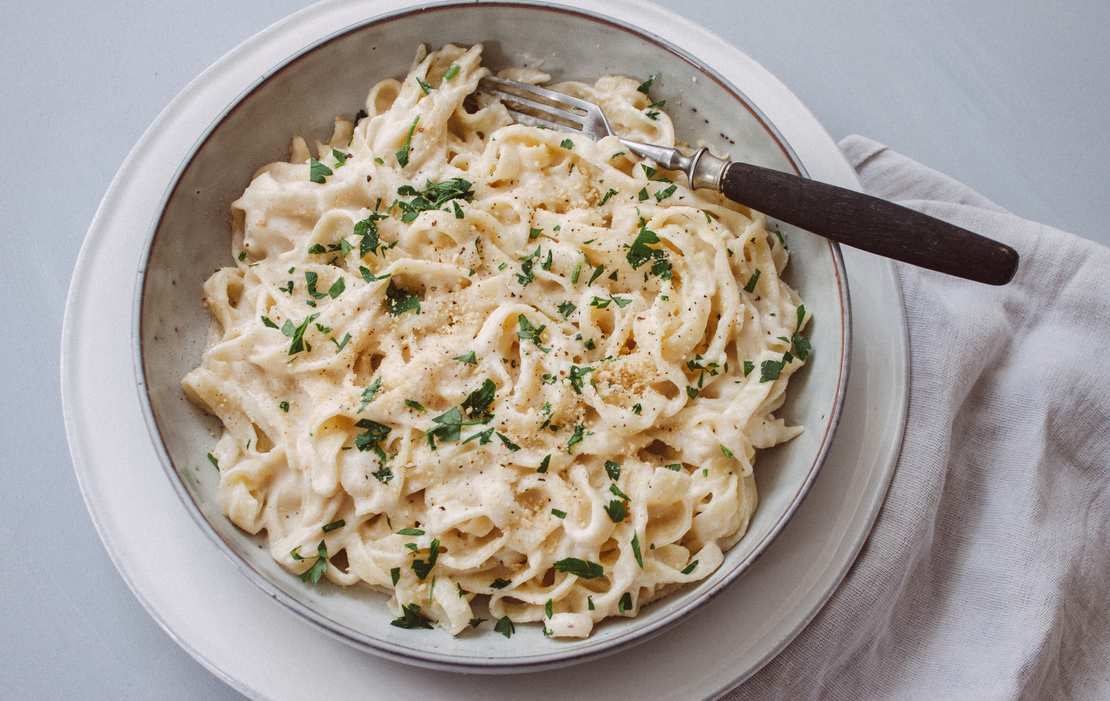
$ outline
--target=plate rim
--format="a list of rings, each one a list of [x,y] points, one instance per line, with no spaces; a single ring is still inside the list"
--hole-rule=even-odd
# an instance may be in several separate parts
[[[820,434],[820,442],[807,471],[782,513],[747,555],[709,586],[700,582],[689,587],[690,599],[682,606],[615,637],[570,649],[528,653],[509,657],[469,657],[443,652],[426,652],[414,646],[391,645],[331,617],[274,585],[267,577],[238,555],[213,527],[187,489],[178,468],[165,445],[150,395],[143,344],[142,323],[147,268],[169,202],[180,186],[181,178],[217,128],[251,96],[279,73],[325,45],[364,28],[415,14],[461,8],[475,3],[464,0],[447,0],[397,8],[345,25],[307,44],[272,65],[221,108],[192,144],[170,178],[156,208],[157,213],[144,235],[132,296],[131,359],[142,415],[153,447],[169,482],[195,524],[249,582],[292,614],[301,617],[333,637],[359,649],[397,662],[442,670],[475,673],[526,673],[582,663],[630,649],[682,622],[730,586],[773,544],[808,494],[828,456],[840,423],[850,375],[852,327],[850,286],[839,244],[827,238],[840,311],[840,345],[832,403]],[[571,14],[622,29],[676,55],[731,93],[771,136],[782,153],[799,174],[806,176],[809,172],[790,142],[747,94],[718,71],[682,47],[645,28],[590,9],[533,0],[496,0],[480,4],[496,7],[528,7],[551,12]]]
[[[77,479],[90,517],[115,567],[138,600],[170,637],[211,672],[237,690],[254,697],[262,696],[258,690],[227,672],[175,632],[128,573],[107,528],[91,502],[90,475],[78,426],[80,417],[75,415],[76,380],[73,374],[76,363],[69,360],[69,351],[75,351],[74,328],[78,314],[76,292],[88,276],[95,250],[105,241],[94,235],[109,217],[123,183],[141,149],[150,139],[152,131],[166,120],[167,114],[230,57],[253,49],[260,40],[298,20],[329,9],[335,3],[319,3],[291,14],[238,45],[189,83],[148,127],[117,171],[97,209],[81,247],[69,288],[63,321],[60,372],[64,423]],[[827,586],[827,592],[793,631],[781,636],[781,642],[746,672],[724,685],[715,686],[710,695],[725,693],[748,677],[781,651],[822,608],[856,558],[859,550],[866,541],[889,486],[900,449],[909,397],[909,343],[900,286],[892,264],[877,263],[896,297],[890,309],[896,316],[901,332],[894,334],[896,347],[890,358],[896,382],[894,389],[901,395],[896,407],[898,413],[890,427],[893,431],[873,462],[882,468],[883,482],[866,503],[859,503],[857,510],[870,512],[849,556],[841,558],[841,571]],[[784,102],[816,131],[805,135],[811,146],[821,146],[827,159],[835,149],[835,143],[797,98],[779,81],[744,54],[709,31],[661,8],[632,0],[620,0],[613,5],[649,7],[656,17],[710,37],[746,60],[777,94],[778,102]],[[836,151],[837,157],[821,164],[819,170],[829,170],[844,184],[858,188],[858,180],[845,159]],[[568,0],[576,5],[597,6],[587,0]],[[786,109],[781,103],[775,109]]]

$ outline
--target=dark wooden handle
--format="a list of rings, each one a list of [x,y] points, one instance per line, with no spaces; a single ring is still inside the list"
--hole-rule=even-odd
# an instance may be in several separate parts
[[[734,162],[728,165],[722,177],[721,190],[727,197],[773,217],[846,245],[907,263],[982,283],[1001,285],[1008,283],[1015,274],[1019,259],[1017,252],[1009,246],[894,203],[850,190],[749,164]]]

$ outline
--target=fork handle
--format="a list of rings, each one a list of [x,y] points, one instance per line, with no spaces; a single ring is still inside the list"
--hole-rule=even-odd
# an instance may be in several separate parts
[[[886,257],[977,282],[999,285],[1007,284],[1016,273],[1019,257],[1016,251],[1007,245],[891,202],[851,190],[745,163],[731,162],[724,168],[719,186],[727,197],[773,217],[846,245]]]

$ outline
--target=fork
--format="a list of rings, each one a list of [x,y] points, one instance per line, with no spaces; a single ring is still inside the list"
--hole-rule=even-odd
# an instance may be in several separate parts
[[[1016,272],[1020,256],[1007,245],[886,200],[806,178],[716,156],[703,146],[689,155],[677,149],[620,138],[621,142],[631,151],[667,169],[684,171],[692,189],[713,188],[735,201],[777,219],[857,249],[973,281],[996,285],[1008,284]],[[596,140],[615,134],[602,109],[594,103],[535,85],[488,76],[479,83],[480,91],[499,98],[517,122],[584,134]]]

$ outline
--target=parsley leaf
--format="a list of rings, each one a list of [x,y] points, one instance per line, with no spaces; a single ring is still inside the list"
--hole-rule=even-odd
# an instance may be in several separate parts
[[[398,200],[397,204],[402,210],[401,221],[407,223],[416,219],[421,212],[433,210],[437,210],[449,201],[461,199],[467,201],[471,201],[474,195],[471,183],[463,178],[454,178],[439,182],[428,181],[424,189],[419,191],[410,185],[404,185],[398,188],[397,193],[402,196],[413,197],[408,201]],[[456,218],[461,218],[457,213]]]
[[[621,597],[618,603],[618,612],[622,614],[628,611],[632,608],[631,592],[625,592]]]
[[[425,407],[419,402],[415,400],[409,399],[405,399],[404,402],[405,406],[419,412],[426,412]]]
[[[419,114],[414,120],[408,131],[406,138],[400,149],[394,153],[400,166],[405,167],[409,163],[409,159],[411,147],[411,140],[420,119]]]
[[[348,331],[339,342],[333,338],[331,339],[335,344],[337,348],[337,353],[342,351],[343,349],[351,339],[351,335]]]
[[[720,448],[723,455],[727,458],[731,459],[735,459],[735,455],[728,447],[721,443]]]
[[[590,579],[602,577],[604,573],[602,565],[589,561],[577,558],[567,558],[557,561],[552,565],[556,571],[572,574],[584,579]]]
[[[561,509],[552,508],[551,513],[558,518],[565,519],[567,513]]]
[[[537,470],[538,473],[546,473],[548,470],[551,458],[550,453],[543,458]]]
[[[539,349],[545,353],[549,352],[551,348],[544,348],[541,344],[542,338],[542,334],[546,327],[545,325],[533,326],[525,315],[519,314],[517,319],[518,323],[518,337],[523,341],[532,341]]]
[[[691,562],[685,567],[681,571],[682,574],[687,575],[691,574],[697,567],[699,563],[699,560],[695,560]]]
[[[495,631],[502,634],[507,638],[510,638],[515,632],[515,627],[512,621],[507,616],[503,616],[495,623]]]
[[[762,362],[760,366],[760,382],[774,381],[779,377],[784,365],[783,361],[766,360]]]
[[[587,285],[592,285],[594,281],[604,273],[605,269],[605,265],[598,265],[595,269],[588,281]]]
[[[425,95],[429,94],[432,88],[429,84],[417,76],[415,79],[421,89]]]
[[[627,509],[626,504],[623,500],[615,499],[609,502],[605,509],[611,520],[615,523],[620,523],[627,517]]]
[[[643,82],[637,87],[637,91],[638,91],[646,95],[649,95],[652,86],[657,76],[654,74],[652,74]]]
[[[281,401],[278,406],[281,411],[288,413],[290,408],[290,403],[287,401]]]
[[[300,575],[301,579],[314,585],[318,583],[327,568],[328,562],[328,552],[325,542],[321,539],[317,549],[317,559],[310,568]]]
[[[460,71],[460,67],[456,64],[452,64],[445,73],[443,77],[443,81],[449,81],[453,79]]]
[[[400,576],[400,567],[394,567],[390,569],[391,578],[393,586],[396,586],[399,580]]]
[[[755,291],[756,286],[761,274],[761,270],[757,268],[751,276],[743,288],[745,292],[752,293]]]
[[[386,290],[387,306],[388,312],[393,316],[398,316],[406,312],[413,311],[420,314],[421,309],[419,296],[400,287],[391,279]]]
[[[605,205],[608,200],[615,195],[618,194],[615,189],[609,188],[597,206],[601,206]]]
[[[319,313],[315,313],[303,319],[305,320],[294,328],[288,319],[282,329],[283,333],[291,338],[291,342],[288,355],[294,355],[304,350],[305,346],[304,335],[310,323],[318,317]]]
[[[574,142],[568,138],[561,141],[560,145],[562,148],[570,150],[574,148]]]
[[[496,386],[491,380],[487,378],[478,389],[470,393],[460,406],[466,410],[468,416],[473,417],[481,416],[485,415],[487,410],[494,400],[496,390]]]
[[[812,350],[812,346],[810,340],[801,334],[801,329],[806,316],[806,310],[804,305],[798,305],[796,312],[796,329],[791,338],[791,352],[802,361],[806,361]]]
[[[338,277],[328,290],[327,295],[334,299],[338,298],[342,294],[345,289],[345,279],[342,277]]]
[[[400,535],[413,536],[417,536],[424,535],[425,531],[421,529],[412,527],[407,527],[395,532]]]
[[[326,533],[343,527],[347,524],[344,519],[339,519],[339,520],[326,524],[322,527],[322,531]]]
[[[621,465],[615,461],[607,460],[604,464],[605,471],[610,478],[615,481],[620,479],[621,471]]]
[[[355,425],[364,431],[356,436],[354,442],[356,448],[360,451],[373,451],[384,464],[387,458],[379,443],[386,439],[391,431],[391,427],[368,419],[360,419]]]
[[[438,539],[434,539],[430,542],[428,559],[426,561],[422,559],[413,559],[412,568],[420,580],[424,580],[434,567],[438,558],[440,542]]]
[[[568,452],[571,452],[573,446],[583,441],[585,436],[585,427],[581,424],[577,424],[574,428],[573,433],[566,446]]]
[[[509,451],[515,452],[520,450],[520,446],[511,441],[507,436],[500,432],[496,432],[497,437],[498,437]]]
[[[308,293],[313,299],[320,299],[328,295],[326,293],[318,292],[317,288],[318,278],[317,273],[310,271],[305,272],[306,285]]]
[[[572,365],[570,370],[569,379],[570,383],[577,394],[582,394],[583,380],[587,374],[594,371],[594,368],[588,366],[582,367]]]
[[[361,413],[372,400],[376,394],[381,388],[381,378],[375,378],[375,380],[366,388],[362,392],[360,405],[355,413]]]
[[[268,316],[263,315],[261,318],[263,324],[267,327],[277,329],[279,328],[276,323],[271,320]]]
[[[372,253],[376,253],[380,250],[384,252],[386,246],[381,243],[378,229],[377,222],[386,218],[386,215],[375,212],[363,219],[355,223],[353,229],[353,234],[361,237],[360,248],[360,258]]]
[[[334,157],[337,162],[337,168],[343,166],[347,160],[351,157],[351,153],[346,153],[333,148],[331,151],[332,156]]]
[[[632,550],[637,563],[642,570],[643,566],[643,560],[637,531],[634,535],[631,541]]]
[[[637,197],[638,197],[638,201],[644,201],[649,198],[649,194],[645,186],[639,190]]]
[[[212,452],[207,453],[207,458],[212,465],[218,470],[220,469],[217,458],[213,454]]]
[[[405,629],[433,629],[432,620],[422,613],[421,608],[418,604],[413,603],[402,605],[402,616],[391,620],[391,625]]]
[[[570,315],[576,310],[576,305],[569,301],[565,301],[560,303],[557,308],[560,314],[564,319],[568,319]]]
[[[677,185],[672,184],[667,187],[661,190],[656,192],[654,195],[657,201],[660,202],[674,194],[677,189]]]
[[[459,355],[454,357],[453,359],[464,364],[477,365],[477,360],[476,355],[474,351],[469,351],[468,353]]]
[[[751,373],[754,368],[754,363],[748,360],[743,360],[743,373],[745,377]]]
[[[321,184],[325,183],[327,176],[333,175],[333,172],[330,168],[314,158],[310,158],[309,180],[314,183]]]

